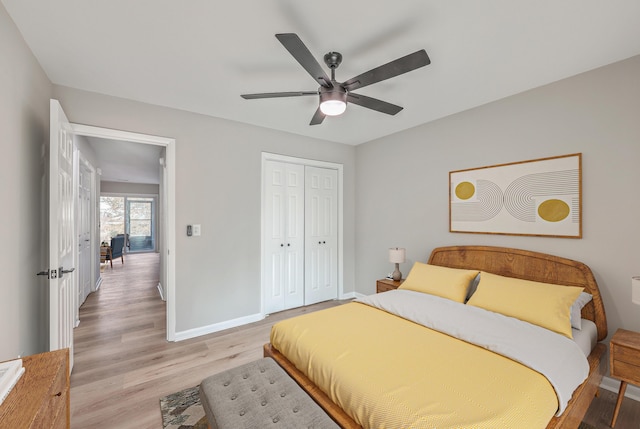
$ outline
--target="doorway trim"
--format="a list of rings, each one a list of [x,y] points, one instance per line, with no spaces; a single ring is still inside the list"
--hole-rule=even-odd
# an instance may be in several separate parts
[[[265,224],[266,220],[265,211],[266,207],[265,196],[266,189],[265,176],[265,165],[267,161],[274,161],[337,170],[337,203],[338,218],[337,222],[338,244],[337,278],[338,286],[338,299],[344,299],[344,247],[343,218],[344,210],[343,191],[344,181],[343,172],[344,168],[343,164],[302,158],[272,153],[266,152],[262,152],[261,171],[261,247],[260,251],[261,269],[261,314],[265,316],[265,305],[264,301],[265,287],[265,266],[266,262],[264,257],[265,249],[265,244],[264,235],[266,228]]]
[[[165,193],[166,206],[165,221],[158,227],[164,229],[164,239],[160,250],[166,257],[166,321],[167,341],[176,341],[175,272],[175,242],[176,238],[175,229],[175,152],[176,139],[105,128],[71,123],[72,132],[78,135],[138,143],[149,144],[165,147],[164,174],[166,182]]]

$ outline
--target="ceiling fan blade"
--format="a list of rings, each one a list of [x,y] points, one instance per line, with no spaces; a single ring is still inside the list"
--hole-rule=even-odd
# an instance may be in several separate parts
[[[342,87],[349,91],[364,87],[408,72],[427,65],[431,62],[425,50],[423,49],[397,59],[381,66],[377,67],[350,79],[342,83]]]
[[[318,95],[318,91],[299,91],[295,92],[286,92],[264,93],[246,94],[242,94],[241,97],[245,99],[256,99],[271,98],[290,97],[303,96],[314,95]]]
[[[325,116],[324,112],[323,114],[319,107],[318,108],[313,116],[309,125],[317,125],[322,123],[325,117]]]
[[[403,107],[399,106],[377,99],[353,93],[348,93],[347,98],[348,102],[359,105],[363,107],[367,108],[391,115],[395,115],[403,109]]]
[[[298,36],[294,33],[284,33],[280,34],[275,34],[276,37],[290,53],[314,79],[317,82],[322,86],[330,88],[333,86],[329,77]]]

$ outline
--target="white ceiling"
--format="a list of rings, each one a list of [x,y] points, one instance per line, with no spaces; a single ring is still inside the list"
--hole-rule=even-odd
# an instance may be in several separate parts
[[[214,116],[346,144],[362,143],[582,72],[640,54],[640,0],[474,0],[422,1],[325,0],[317,3],[288,0],[221,1],[123,0],[95,1],[61,0],[1,0],[53,83]],[[320,62],[327,51],[340,51],[344,58],[336,73],[339,82],[424,47],[432,60],[432,65],[359,90],[362,94],[405,107],[397,116],[389,116],[351,104],[343,116],[326,119],[322,125],[308,126],[317,105],[315,97],[243,100],[241,93],[316,90],[317,84],[273,36],[284,31],[297,33]]]
[[[160,178],[160,156],[163,146],[91,137],[85,137],[99,160],[99,167],[101,171],[100,181],[106,181],[125,182],[147,184],[159,184]]]

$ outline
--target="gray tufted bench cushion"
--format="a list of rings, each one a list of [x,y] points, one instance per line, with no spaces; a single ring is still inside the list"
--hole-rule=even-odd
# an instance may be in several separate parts
[[[339,427],[272,358],[264,358],[220,373],[207,378],[200,384],[200,397],[211,429],[263,429],[267,428],[280,429],[302,429],[306,428],[321,429]]]

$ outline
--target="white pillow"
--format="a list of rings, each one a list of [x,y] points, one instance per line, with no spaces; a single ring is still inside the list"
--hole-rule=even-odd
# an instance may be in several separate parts
[[[581,293],[571,306],[571,317],[570,315],[571,322],[571,326],[576,329],[581,330],[581,319],[582,321],[581,312],[582,308],[589,302],[592,300],[592,295],[585,292],[581,292]]]

